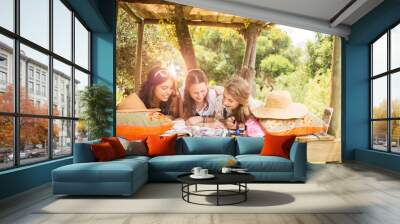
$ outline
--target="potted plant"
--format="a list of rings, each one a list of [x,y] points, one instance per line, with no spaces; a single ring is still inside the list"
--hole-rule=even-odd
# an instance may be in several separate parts
[[[112,123],[111,119],[112,115],[113,100],[112,93],[109,88],[104,85],[100,84],[96,84],[85,88],[80,94],[80,105],[79,105],[82,109],[82,114],[81,118],[85,121],[85,125],[87,126],[88,130],[88,138],[91,140],[107,136],[109,136],[109,132],[107,130],[111,127]]]

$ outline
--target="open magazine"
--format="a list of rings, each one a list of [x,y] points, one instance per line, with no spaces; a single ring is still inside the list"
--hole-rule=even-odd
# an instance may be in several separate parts
[[[179,136],[188,136],[197,137],[204,136],[223,137],[228,136],[229,132],[227,129],[219,129],[209,127],[197,126],[186,126],[185,121],[182,119],[178,119],[173,121],[173,128],[163,133],[163,135],[171,135],[176,134]]]

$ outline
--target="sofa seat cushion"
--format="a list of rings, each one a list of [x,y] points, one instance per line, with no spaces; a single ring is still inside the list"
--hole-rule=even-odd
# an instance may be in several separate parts
[[[233,156],[229,155],[215,154],[205,154],[201,155],[181,155],[165,156],[161,156],[155,157],[149,160],[149,170],[153,172],[157,171],[170,172],[190,172],[193,167],[200,167],[208,169],[213,172],[219,171],[227,162],[229,160],[236,160]]]
[[[147,162],[137,159],[123,159],[114,161],[102,162],[80,163],[72,164],[57,168],[52,172],[53,176],[53,181],[62,182],[131,182],[133,176],[146,176],[147,180]]]
[[[127,156],[113,161],[128,161],[126,162],[138,160],[139,161],[147,162],[150,158],[151,157],[146,156],[131,155]]]
[[[242,168],[247,168],[249,172],[292,172],[293,170],[293,163],[289,160],[285,158],[276,156],[270,156],[250,155],[237,155],[236,158]]]

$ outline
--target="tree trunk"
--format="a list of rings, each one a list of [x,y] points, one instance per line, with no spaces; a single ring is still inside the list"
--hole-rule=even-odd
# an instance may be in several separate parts
[[[175,16],[174,20],[176,32],[177,37],[180,50],[181,53],[186,65],[187,69],[188,70],[197,68],[195,53],[193,46],[191,37],[189,31],[188,25],[186,20],[185,19],[184,14],[184,10],[183,6],[179,5],[175,5]]]
[[[256,58],[256,42],[259,35],[262,29],[263,28],[258,25],[254,24],[250,24],[249,26],[240,30],[241,35],[242,34],[246,44],[245,54],[243,59],[242,68],[240,75],[249,82],[251,89],[251,94],[254,98],[255,97],[256,93],[256,85],[255,78],[256,70],[255,72]]]
[[[331,80],[331,92],[330,105],[333,109],[333,113],[330,126],[327,132],[337,138],[341,138],[341,65],[342,67],[341,60],[341,40],[339,36],[334,36],[333,39],[332,63],[331,69],[332,71]]]

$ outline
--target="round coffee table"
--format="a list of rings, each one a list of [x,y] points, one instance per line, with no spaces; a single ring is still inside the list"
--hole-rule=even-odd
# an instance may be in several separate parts
[[[231,205],[241,203],[247,201],[247,193],[249,190],[246,184],[255,180],[255,178],[253,175],[246,173],[231,173],[225,174],[219,173],[213,174],[215,177],[211,179],[194,179],[190,177],[191,173],[187,174],[178,175],[177,180],[182,183],[181,192],[182,190],[182,199],[189,203],[203,205],[218,205],[216,206]],[[190,200],[190,196],[216,197],[216,204],[206,204],[194,202]],[[221,197],[231,197],[234,196],[240,196],[239,200],[229,203],[221,203]],[[217,189],[213,190],[198,190],[197,185],[215,185]],[[237,190],[228,190],[220,189],[220,185],[234,185],[238,186]],[[192,185],[196,186],[194,191],[190,191],[190,186],[194,186]],[[210,192],[214,192],[216,194],[205,194]]]

